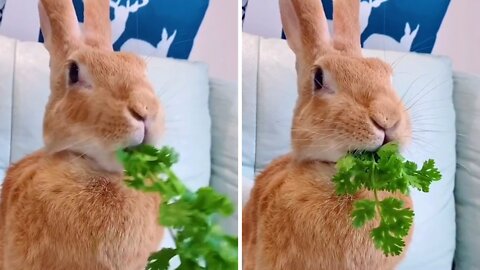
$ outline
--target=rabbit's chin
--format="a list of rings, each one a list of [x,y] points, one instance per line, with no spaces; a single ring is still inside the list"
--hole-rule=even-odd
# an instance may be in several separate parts
[[[101,145],[100,143],[90,143],[92,144],[84,145],[78,149],[71,149],[74,151],[83,155],[88,159],[92,161],[91,165],[93,169],[98,170],[112,172],[123,172],[123,167],[118,160],[116,156],[116,147],[110,147],[106,148],[105,145]],[[121,146],[117,148],[120,149],[128,146]]]
[[[157,140],[157,136],[152,136],[146,132],[139,132],[134,134],[128,140],[128,142],[119,145],[113,146],[115,145],[106,146],[100,143],[91,143],[87,145],[83,145],[80,149],[72,149],[72,150],[85,156],[92,161],[92,167],[93,169],[111,172],[122,172],[123,168],[122,164],[117,160],[116,151],[119,149],[123,149],[139,145],[144,144],[156,145]]]
[[[110,153],[102,155],[103,154],[98,154],[94,156],[88,156],[92,161],[92,167],[97,170],[105,171],[110,172],[117,172],[119,173],[123,171],[123,167],[117,159],[115,153],[112,154]]]
[[[45,152],[52,154],[63,152],[70,152],[82,157],[86,160],[90,161],[92,169],[96,170],[112,172],[123,172],[123,167],[117,159],[116,154],[116,150],[129,146],[127,145],[115,147],[112,145],[108,147],[101,143],[97,141],[90,140],[90,141],[82,143],[69,143],[67,142],[51,144],[47,144],[45,148]]]
[[[297,157],[301,160],[314,160],[332,163],[335,163],[349,152],[357,150],[360,151],[375,151],[382,146],[383,142],[383,136],[379,137],[367,144],[356,147],[351,148],[344,145],[339,144],[335,146],[327,147],[308,147],[304,148],[300,151],[296,151],[297,153]]]
[[[304,149],[304,150],[297,153],[297,157],[301,160],[317,160],[319,161],[335,163],[336,162],[347,153],[347,149],[343,149],[335,148],[327,149],[307,148],[309,149]]]

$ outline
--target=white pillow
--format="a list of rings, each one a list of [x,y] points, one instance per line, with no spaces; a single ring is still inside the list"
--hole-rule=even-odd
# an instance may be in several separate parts
[[[238,204],[238,124],[237,120],[238,110],[238,91],[236,82],[229,82],[218,80],[211,80],[210,89],[211,87],[210,98],[210,110],[212,121],[212,167],[211,186],[221,193],[227,195],[233,201],[235,208]],[[237,235],[238,223],[238,210],[234,215],[226,219],[222,218],[219,222],[229,234]]]
[[[15,42],[12,40],[3,38],[0,36],[0,101],[0,178],[2,182],[3,180],[6,168],[9,166],[10,156],[11,130],[12,124],[11,120],[12,110],[12,98],[13,70],[15,58],[15,54],[13,52],[15,48]]]
[[[479,239],[480,233],[480,165],[479,161],[480,157],[480,143],[478,135],[480,131],[480,77],[457,73],[455,76],[455,82],[454,99],[457,116],[457,170],[455,191],[457,227],[457,243],[455,257],[455,263],[456,269],[461,270],[480,269],[480,243]]]
[[[180,161],[173,169],[192,191],[209,184],[210,176],[210,149],[211,139],[210,132],[211,124],[209,112],[209,85],[207,65],[178,60],[149,57],[147,62],[149,77],[165,109],[166,117],[166,133],[162,143],[173,147],[180,153]],[[0,176],[3,182],[3,175],[9,163],[18,161],[25,156],[42,147],[42,123],[45,106],[50,93],[49,82],[49,56],[42,43],[21,42],[0,36],[0,93],[1,97],[0,103]]]
[[[395,74],[394,83],[401,97],[409,89],[404,99],[408,105],[414,104],[410,110],[415,137],[412,144],[405,153],[406,158],[418,163],[430,158],[435,160],[443,176],[442,181],[433,184],[431,190],[428,194],[415,191],[411,192],[415,209],[415,229],[412,243],[399,269],[417,270],[430,269],[451,269],[455,245],[455,213],[453,192],[455,168],[455,116],[452,100],[452,73],[449,59],[419,54],[364,50],[364,56],[374,56],[394,64]],[[243,140],[248,142],[243,148],[243,173],[247,184],[275,158],[290,151],[290,131],[293,109],[297,96],[297,90],[294,54],[288,47],[285,41],[278,39],[264,39],[244,33],[243,38],[243,101]]]

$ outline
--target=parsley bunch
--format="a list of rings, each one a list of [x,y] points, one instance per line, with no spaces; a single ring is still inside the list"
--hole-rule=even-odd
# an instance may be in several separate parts
[[[367,199],[357,200],[354,204],[354,208],[352,212],[353,226],[359,228],[363,226],[368,222],[379,216],[380,220],[379,226],[373,229],[370,234],[376,247],[382,250],[386,256],[401,254],[405,245],[404,239],[408,234],[413,222],[414,213],[410,208],[405,208],[402,200],[391,197],[379,201],[377,194],[378,191],[409,193],[409,186],[428,193],[431,182],[441,180],[441,174],[435,166],[434,160],[428,160],[424,162],[422,167],[418,169],[415,163],[404,159],[399,152],[399,147],[397,143],[390,143],[383,146],[375,153],[367,152],[346,155],[336,163],[337,173],[332,179],[335,184],[337,195],[353,195],[360,191],[366,189],[374,192],[374,200]]]
[[[141,191],[159,193],[162,198],[159,216],[159,223],[172,231],[175,242],[177,248],[165,248],[151,255],[148,260],[147,270],[167,270],[170,266],[170,260],[177,255],[181,263],[177,270],[217,269],[224,270],[237,269],[238,261],[238,242],[237,237],[226,235],[214,220],[217,215],[230,216],[234,210],[232,202],[226,197],[218,193],[210,187],[202,188],[195,192],[189,191],[171,169],[172,165],[178,161],[178,156],[172,148],[164,147],[160,149],[147,145],[141,145],[133,149],[117,151],[117,155],[124,167],[126,176],[125,180],[128,186]]]

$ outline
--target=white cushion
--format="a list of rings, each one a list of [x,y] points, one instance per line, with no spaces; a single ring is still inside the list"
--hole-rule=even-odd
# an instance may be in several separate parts
[[[4,179],[5,170],[8,166],[10,161],[10,153],[11,149],[10,145],[11,141],[12,114],[13,74],[15,56],[13,52],[15,48],[15,42],[12,40],[0,38],[0,104],[0,179]]]
[[[180,161],[173,169],[192,191],[202,186],[208,186],[210,178],[210,147],[211,139],[210,132],[211,124],[209,112],[209,84],[207,66],[203,64],[177,60],[149,57],[147,62],[149,77],[166,111],[166,133],[162,143],[173,147],[180,153]],[[42,121],[46,102],[50,93],[49,80],[49,56],[41,43],[21,42],[0,36],[0,93],[1,97],[0,103],[0,176],[3,182],[3,176],[8,165],[19,160],[28,154],[42,147]]]
[[[235,208],[238,204],[238,124],[237,120],[238,112],[238,91],[236,82],[229,82],[213,79],[210,84],[211,91],[210,94],[210,112],[212,120],[212,173],[210,185],[218,191],[229,196],[229,198],[233,201]],[[238,222],[238,214],[235,210],[235,214],[227,219],[221,218],[220,223],[227,232],[237,236]]]
[[[411,194],[415,209],[415,228],[412,243],[399,269],[451,269],[455,245],[455,213],[453,192],[455,168],[455,116],[452,100],[452,73],[449,59],[410,53],[401,53],[365,50],[363,55],[377,57],[394,64],[395,74],[394,83],[401,97],[409,89],[404,99],[407,106],[412,105],[410,111],[415,137],[412,144],[405,153],[405,157],[418,163],[430,158],[435,160],[443,176],[442,181],[433,184],[431,191],[427,194],[412,190]],[[283,40],[275,39],[264,39],[244,33],[243,38],[243,112],[243,140],[248,142],[243,146],[243,163],[244,183],[251,185],[252,177],[262,171],[272,159],[290,151],[290,131],[293,108],[297,97],[295,63],[294,55]]]
[[[455,261],[456,269],[461,270],[480,269],[480,243],[479,239],[480,233],[480,151],[480,141],[478,136],[480,133],[480,77],[457,73],[455,76],[455,82],[454,99],[457,116],[457,169],[455,193],[456,203],[457,231],[457,241],[455,257]]]

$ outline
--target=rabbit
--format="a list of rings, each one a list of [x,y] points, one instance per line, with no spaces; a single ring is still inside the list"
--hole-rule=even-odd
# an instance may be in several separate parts
[[[334,36],[330,38],[321,0],[279,0],[281,17],[288,44],[296,56],[296,69],[298,77],[298,97],[294,111],[291,132],[292,150],[287,154],[274,160],[258,175],[248,201],[243,210],[242,229],[243,261],[245,270],[294,270],[342,269],[378,270],[393,269],[404,257],[405,251],[399,256],[385,256],[382,251],[376,249],[370,235],[371,229],[379,223],[377,219],[358,229],[353,227],[351,216],[354,201],[361,199],[374,199],[373,191],[363,190],[352,196],[337,195],[331,179],[336,172],[335,163],[349,151],[358,150],[373,151],[390,141],[397,141],[402,149],[410,142],[412,132],[410,119],[401,100],[394,90],[392,84],[392,68],[379,59],[362,57],[360,43],[359,0],[334,0]],[[395,197],[404,201],[405,206],[413,209],[412,200],[408,195],[380,191],[378,195],[380,200],[386,197]],[[406,241],[408,247],[413,231],[411,229]]]
[[[145,269],[150,253],[156,251],[164,235],[164,230],[158,223],[160,197],[135,190],[125,186],[123,168],[116,158],[116,150],[140,144],[156,144],[164,132],[164,113],[147,77],[146,65],[142,59],[133,54],[112,51],[109,15],[109,0],[85,0],[85,21],[82,32],[79,27],[71,0],[40,0],[39,7],[41,28],[45,38],[45,46],[50,54],[51,92],[46,108],[43,129],[44,147],[8,168],[1,192],[0,211],[0,269],[61,270],[65,269],[92,270],[120,270]]]
[[[407,22],[404,29],[404,35],[399,42],[393,38],[389,36],[380,34],[373,34],[368,37],[364,42],[364,46],[373,49],[380,49],[385,50],[385,49],[397,51],[407,51],[405,52],[411,51],[413,42],[415,38],[418,33],[420,26],[419,24],[412,32],[409,22]]]

